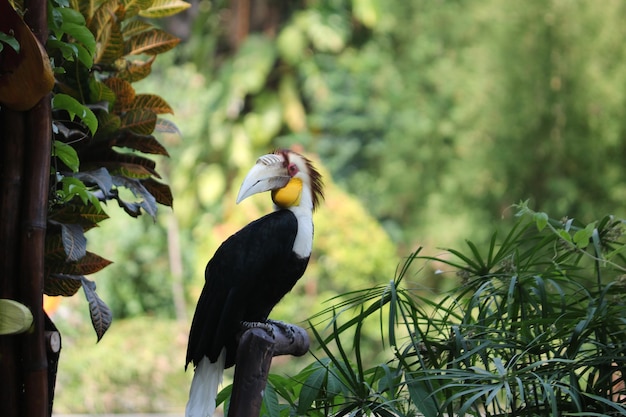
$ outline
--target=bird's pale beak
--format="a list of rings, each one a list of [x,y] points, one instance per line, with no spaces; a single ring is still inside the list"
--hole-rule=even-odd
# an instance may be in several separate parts
[[[273,154],[268,154],[259,158],[256,163],[248,173],[241,186],[236,202],[238,203],[251,195],[266,191],[278,189],[283,187],[288,183],[291,178],[284,166],[284,162],[281,156]]]

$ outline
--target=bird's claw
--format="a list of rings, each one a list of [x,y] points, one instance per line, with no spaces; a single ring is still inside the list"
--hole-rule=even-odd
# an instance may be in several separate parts
[[[286,323],[286,322],[268,319],[268,322],[273,324],[282,329],[290,344],[293,344],[295,341],[295,333],[291,324]]]
[[[243,321],[242,320],[241,325],[245,330],[247,330],[255,328],[259,328],[263,329],[269,333],[273,338],[274,336],[273,327],[271,323],[269,321],[267,322],[255,322]]]
[[[285,335],[291,345],[296,342],[295,333],[293,329],[293,325],[287,323],[282,321],[268,319],[264,322],[256,322],[242,321],[241,324],[243,331],[255,328],[260,328],[264,330],[273,338],[275,338],[274,330],[274,326],[278,327],[283,335]]]

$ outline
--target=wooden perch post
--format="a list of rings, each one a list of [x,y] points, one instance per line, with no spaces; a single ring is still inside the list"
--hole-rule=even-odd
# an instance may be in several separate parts
[[[245,330],[241,336],[237,351],[235,374],[228,417],[258,417],[269,372],[272,357],[283,355],[303,356],[309,349],[309,336],[304,329],[287,323],[268,321],[271,330],[260,327],[256,327]]]

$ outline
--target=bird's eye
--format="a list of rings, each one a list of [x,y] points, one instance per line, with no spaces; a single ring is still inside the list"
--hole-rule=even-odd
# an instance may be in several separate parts
[[[288,165],[288,172],[291,177],[295,176],[299,171],[299,170],[296,164],[294,163],[292,163]]]

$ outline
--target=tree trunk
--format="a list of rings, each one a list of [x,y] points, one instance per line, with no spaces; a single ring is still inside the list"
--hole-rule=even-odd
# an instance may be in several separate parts
[[[172,279],[172,291],[176,317],[177,321],[182,322],[187,322],[187,309],[184,294],[183,274],[184,274],[183,268],[182,253],[180,242],[180,231],[177,219],[175,215],[171,213],[168,220],[167,230],[170,271]]]

